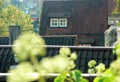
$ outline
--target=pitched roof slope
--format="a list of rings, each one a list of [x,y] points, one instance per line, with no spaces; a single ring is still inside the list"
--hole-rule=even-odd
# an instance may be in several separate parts
[[[65,46],[63,47],[67,47],[70,48],[72,52],[76,52],[78,57],[76,61],[75,60],[76,65],[75,69],[79,69],[80,70],[84,73],[87,73],[88,67],[88,62],[91,60],[96,60],[96,61],[99,65],[99,63],[103,63],[107,66],[105,67],[108,68],[111,62],[115,60],[116,58],[116,54],[115,56],[112,52],[112,48],[111,47],[107,48],[109,47],[88,47],[72,46]],[[14,57],[14,55],[11,48],[13,47],[10,45],[7,46],[0,46],[0,62],[1,60],[0,65],[0,72],[7,72],[11,65],[14,65],[18,62],[15,62]],[[47,53],[46,57],[51,57],[55,55],[59,54],[59,49],[62,47],[64,46],[55,46],[48,45],[46,46],[47,48]]]

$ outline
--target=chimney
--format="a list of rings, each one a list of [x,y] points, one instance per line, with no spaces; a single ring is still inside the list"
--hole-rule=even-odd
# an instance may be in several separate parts
[[[9,45],[13,45],[14,40],[18,39],[17,38],[20,34],[20,26],[10,26],[9,29]]]

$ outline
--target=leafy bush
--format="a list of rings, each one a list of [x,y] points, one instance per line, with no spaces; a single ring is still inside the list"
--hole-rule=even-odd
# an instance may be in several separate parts
[[[117,57],[117,59],[111,63],[109,68],[104,72],[94,79],[94,82],[120,82],[120,38],[116,43],[115,48],[114,46],[113,52],[116,53]]]
[[[33,33],[25,33],[18,37],[18,38],[14,43],[13,50],[15,54],[15,57],[19,60],[19,64],[17,65],[15,69],[10,69],[9,72],[11,75],[7,77],[7,82],[29,82],[38,80],[36,81],[41,82],[45,82],[45,78],[47,77],[43,76],[50,73],[60,73],[60,74],[57,78],[56,76],[55,82],[88,82],[86,79],[82,78],[81,73],[79,70],[73,70],[75,66],[74,60],[78,59],[77,58],[77,56],[75,52],[72,53],[70,49],[66,47],[60,48],[59,53],[58,55],[51,57],[45,57],[40,60],[40,61],[36,58],[39,56],[45,56],[46,52],[45,42],[44,41],[41,36],[38,35]]]
[[[95,73],[99,74],[104,72],[105,70],[105,65],[102,63],[97,64],[99,65],[95,65],[98,63],[94,60],[92,60],[88,62],[89,70],[88,68],[88,73]]]

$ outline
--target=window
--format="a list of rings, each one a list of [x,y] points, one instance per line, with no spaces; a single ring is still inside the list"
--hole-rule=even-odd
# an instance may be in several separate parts
[[[52,18],[50,21],[51,28],[52,27],[58,27],[58,19],[56,18]]]
[[[50,21],[50,27],[67,27],[67,19],[65,18],[51,18]]]
[[[59,27],[67,27],[67,19],[63,18],[61,19],[59,19]]]

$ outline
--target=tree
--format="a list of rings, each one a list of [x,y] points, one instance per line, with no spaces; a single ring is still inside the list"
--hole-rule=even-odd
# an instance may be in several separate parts
[[[9,35],[8,28],[9,30],[9,26],[11,26],[16,25],[21,27],[21,33],[31,31],[33,31],[33,23],[32,25],[33,22],[29,15],[25,14],[24,12],[20,10],[16,7],[12,5],[10,5],[3,9],[2,3],[3,5],[3,0],[0,2],[0,5],[1,3],[0,8],[2,12],[1,11],[0,25],[0,30],[1,28],[0,32],[0,36],[8,36]]]
[[[4,35],[3,31],[4,29],[5,28],[1,28],[2,27],[4,27],[5,23],[3,19],[2,18],[2,14],[3,4],[4,0],[0,0],[0,29],[0,35]]]
[[[3,1],[4,0],[0,0],[0,17],[1,15],[2,9],[3,3],[2,5]]]
[[[112,13],[114,16],[119,15],[120,13],[120,0],[114,0],[115,4],[115,7]]]

